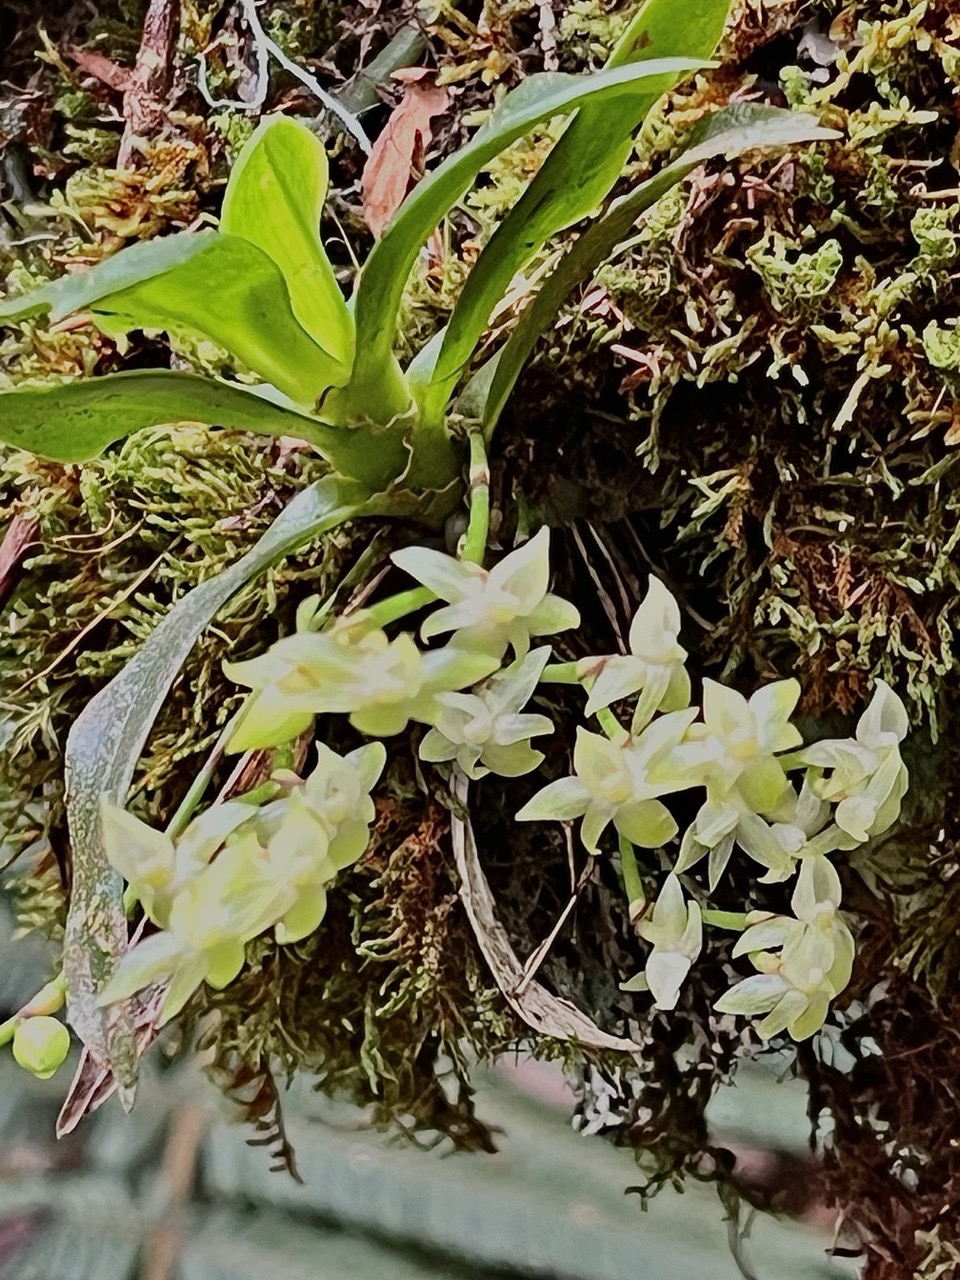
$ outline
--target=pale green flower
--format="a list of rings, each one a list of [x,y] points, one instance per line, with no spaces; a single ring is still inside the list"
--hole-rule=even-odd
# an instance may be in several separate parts
[[[629,633],[630,654],[584,659],[578,663],[578,673],[590,691],[586,711],[588,715],[640,691],[632,725],[634,733],[646,725],[657,710],[671,711],[684,709],[689,705],[691,686],[685,663],[688,652],[677,642],[681,626],[680,611],[671,593],[658,579],[651,576],[646,597],[635,614]]]
[[[161,926],[165,926],[175,894],[208,864],[215,853],[232,833],[255,816],[256,810],[242,801],[233,801],[214,806],[192,821],[184,833],[176,841],[105,799],[102,808],[102,824],[105,853],[109,862],[130,885],[149,918]]]
[[[549,592],[549,530],[543,527],[533,538],[503,558],[491,571],[424,547],[406,548],[392,554],[394,563],[448,604],[433,611],[424,622],[420,635],[425,639],[456,631],[455,644],[459,647],[487,652],[501,658],[509,646],[519,659],[527,654],[531,637],[550,635],[579,625],[579,613],[572,605]]]
[[[376,811],[370,792],[379,779],[386,761],[386,748],[377,741],[341,757],[323,744],[318,744],[318,764],[306,781],[292,787],[287,794],[265,806],[257,820],[257,830],[264,849],[264,863],[259,873],[289,891],[291,900],[274,927],[277,941],[286,945],[307,936],[318,928],[326,911],[328,883],[365,853]]]
[[[228,678],[256,690],[256,696],[231,739],[231,749],[238,751],[278,745],[308,728],[317,713],[346,713],[356,728],[372,736],[388,736],[401,732],[412,718],[428,724],[432,718],[436,694],[463,689],[495,671],[498,661],[486,653],[472,653],[449,647],[422,654],[411,635],[404,633],[391,641],[380,628],[371,628],[357,621],[321,632],[296,634],[282,639],[257,659],[223,666]]]
[[[365,852],[376,810],[370,794],[386,762],[386,749],[380,742],[368,744],[342,757],[323,744],[317,744],[317,765],[305,781],[282,772],[274,776],[282,794],[258,808],[241,801],[215,806],[194,820],[176,843],[120,810],[104,809],[109,857],[142,897],[148,916],[164,928],[128,950],[102,999],[107,1004],[154,984],[168,984],[160,1010],[161,1023],[176,1015],[203,981],[220,989],[234,980],[243,966],[246,942],[272,928],[279,943],[290,944],[315,931],[325,915],[328,883]]]
[[[221,851],[216,859],[181,887],[172,901],[167,928],[137,943],[122,958],[117,971],[100,998],[105,1005],[127,997],[151,984],[166,983],[166,989],[159,1011],[159,1026],[180,1012],[202,981],[220,990],[234,980],[244,964],[246,942],[273,925],[292,904],[292,890],[262,874],[262,849],[255,831],[249,829]]]
[[[851,975],[855,949],[853,938],[839,910],[842,890],[835,870],[825,857],[810,857],[803,861],[791,905],[796,918],[757,913],[748,916],[748,927],[735,946],[733,956],[748,954],[759,973],[738,983],[715,1003],[716,1012],[746,1015],[766,1014],[757,1027],[758,1035],[767,1040],[786,1029],[794,1040],[804,1040],[821,1028],[832,1000],[847,986]],[[775,956],[770,948],[778,948],[781,954]]]
[[[808,747],[801,755],[805,762],[830,771],[817,785],[818,794],[826,801],[836,804],[835,820],[840,829],[859,844],[888,830],[899,817],[902,799],[908,787],[909,776],[900,754],[900,744],[907,735],[909,723],[902,701],[884,681],[878,679],[871,702],[859,720],[854,738],[824,741]]]
[[[574,755],[575,776],[560,779],[544,787],[517,813],[517,820],[571,820],[582,816],[581,839],[590,853],[596,853],[600,837],[611,821],[620,834],[637,846],[652,848],[663,846],[677,833],[676,822],[658,797],[689,788],[696,782],[679,750],[685,732],[697,712],[693,708],[664,715],[647,726],[640,735],[618,743],[579,728]]]
[[[667,877],[650,915],[637,923],[637,932],[653,946],[643,974],[621,985],[627,991],[649,989],[659,1010],[671,1010],[676,1007],[681,987],[702,948],[702,918],[699,904],[693,900],[685,902],[682,888],[676,874]]]
[[[767,870],[761,882],[771,883],[787,879],[793,872],[798,859],[826,854],[849,845],[847,839],[835,824],[827,825],[831,808],[816,795],[813,773],[808,773],[799,793],[789,785],[772,814],[774,821],[768,821],[749,810],[736,791],[729,793],[727,799],[719,801],[708,798],[684,835],[676,870],[678,874],[688,870],[708,854],[709,887],[713,892],[725,869],[735,843]]]
[[[772,814],[782,801],[788,786],[785,770],[777,755],[802,745],[801,735],[789,721],[800,695],[800,685],[794,678],[773,683],[759,690],[748,699],[735,690],[708,679],[703,683],[703,723],[692,726],[687,738],[712,754],[705,765],[708,799],[716,805],[728,800],[756,814]]]
[[[469,778],[478,779],[490,772],[509,777],[519,776],[535,769],[545,757],[530,745],[530,738],[553,732],[553,723],[545,715],[521,714],[534,692],[550,654],[548,646],[528,653],[526,658],[491,678],[471,693],[438,694],[434,726],[425,736],[419,747],[420,759],[432,762],[454,761]]]

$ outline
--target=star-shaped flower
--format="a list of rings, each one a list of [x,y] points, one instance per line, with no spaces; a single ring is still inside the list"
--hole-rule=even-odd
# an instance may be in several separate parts
[[[816,793],[813,783],[819,772],[810,770],[798,794],[792,785],[787,787],[769,821],[750,810],[735,789],[720,801],[708,798],[684,835],[676,868],[678,874],[690,869],[705,856],[709,855],[708,872],[711,892],[715,889],[727,865],[735,843],[767,870],[760,882],[773,883],[786,879],[793,873],[797,860],[807,857],[827,854],[839,848],[849,847],[849,842],[834,822],[829,824],[830,808]]]
[[[578,664],[578,674],[585,680],[589,693],[586,711],[588,715],[640,691],[632,725],[634,733],[646,725],[657,710],[672,711],[687,708],[690,698],[690,679],[685,667],[687,651],[677,642],[681,626],[680,612],[674,597],[658,579],[651,576],[646,597],[634,616],[629,633],[630,654],[584,659]]]
[[[579,613],[572,605],[549,592],[549,530],[543,527],[533,538],[508,555],[489,571],[474,563],[466,562],[425,547],[410,547],[392,554],[394,563],[448,604],[433,611],[426,619],[420,632],[424,640],[455,631],[455,644],[462,648],[490,653],[500,659],[511,645],[517,658],[526,656],[531,636],[547,636],[579,625]]]
[[[909,775],[900,755],[900,744],[907,735],[909,723],[902,701],[884,681],[878,679],[871,702],[857,724],[856,737],[813,744],[801,754],[805,762],[830,771],[817,785],[818,794],[825,800],[836,804],[835,819],[838,827],[859,844],[888,830],[899,817],[902,799],[908,787]]]
[[[499,661],[488,654],[449,647],[422,653],[411,635],[404,633],[391,641],[383,631],[356,620],[321,632],[296,634],[280,640],[260,657],[244,662],[223,664],[226,675],[257,692],[231,740],[230,749],[237,751],[280,745],[308,728],[316,714],[345,713],[361,732],[380,737],[401,733],[411,719],[430,723],[437,693],[461,690],[493,672]]]
[[[757,1026],[758,1035],[767,1040],[786,1029],[794,1040],[807,1039],[823,1025],[831,1002],[850,981],[855,949],[853,938],[839,911],[841,891],[836,871],[824,856],[804,858],[791,904],[795,918],[753,912],[748,918],[749,926],[735,946],[733,956],[748,954],[759,973],[740,982],[714,1004],[717,1012],[747,1015],[767,1014]],[[779,949],[780,955],[773,954],[771,948]]]
[[[470,694],[452,693],[438,695],[434,725],[421,742],[419,752],[421,759],[432,762],[454,761],[469,778],[478,779],[489,772],[510,777],[519,776],[535,769],[545,757],[530,745],[530,738],[553,732],[553,723],[548,717],[537,714],[522,714],[536,687],[550,654],[548,646],[528,653],[526,658],[491,678]]]
[[[785,770],[777,755],[803,745],[801,735],[789,721],[800,695],[800,684],[793,679],[776,682],[761,688],[748,699],[735,690],[708,679],[703,682],[703,722],[692,727],[687,737],[714,754],[705,769],[709,799],[716,805],[728,800],[755,814],[773,813],[782,801],[788,786]]]
[[[699,905],[695,900],[685,901],[682,888],[676,874],[667,877],[650,915],[637,923],[637,932],[653,946],[643,973],[621,985],[627,991],[649,989],[659,1010],[671,1010],[676,1007],[681,987],[702,948],[702,918]]]
[[[692,708],[664,715],[647,726],[638,737],[615,743],[604,737],[579,728],[574,753],[574,776],[557,780],[539,791],[517,814],[517,820],[571,820],[582,816],[581,838],[588,851],[596,853],[600,837],[611,821],[622,836],[641,847],[658,848],[675,836],[678,825],[658,797],[682,790],[696,784],[678,749],[685,733],[697,712]]]

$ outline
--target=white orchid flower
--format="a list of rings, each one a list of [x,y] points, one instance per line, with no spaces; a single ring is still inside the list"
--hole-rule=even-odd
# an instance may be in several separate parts
[[[849,929],[839,911],[841,891],[837,872],[825,857],[804,858],[791,904],[795,917],[774,916],[763,913],[750,913],[749,926],[735,946],[733,956],[748,954],[759,973],[738,983],[715,1003],[716,1012],[751,1016],[766,1014],[756,1028],[762,1038],[769,1039],[785,1030],[796,1040],[804,1040],[821,1028],[832,1000],[849,984],[856,947]],[[771,948],[779,949],[780,955],[773,954]]]
[[[549,530],[544,527],[530,540],[503,558],[491,571],[422,546],[406,548],[392,554],[393,563],[448,603],[429,614],[420,633],[425,640],[454,631],[457,647],[494,654],[499,660],[510,646],[518,659],[526,656],[531,637],[551,635],[579,625],[579,614],[575,607],[549,591]]]
[[[517,820],[571,820],[582,816],[581,838],[588,851],[596,854],[600,837],[611,821],[621,835],[639,847],[655,848],[664,845],[677,833],[676,821],[658,798],[696,785],[688,765],[679,752],[681,742],[697,711],[693,708],[664,715],[647,726],[638,737],[615,743],[604,737],[579,728],[574,753],[575,775],[548,784],[519,811]]]
[[[529,652],[526,658],[487,680],[472,693],[438,694],[434,727],[426,734],[419,748],[420,759],[431,762],[455,761],[468,778],[478,779],[490,772],[507,777],[520,776],[536,768],[545,757],[530,745],[530,738],[554,732],[553,722],[543,714],[522,714],[539,681],[550,654],[549,646]]]
[[[227,677],[256,691],[256,697],[230,741],[231,750],[240,751],[279,745],[308,728],[317,713],[346,713],[356,728],[372,736],[389,736],[403,731],[411,719],[429,723],[433,715],[435,694],[462,689],[490,674],[499,663],[491,655],[449,647],[421,654],[412,636],[405,633],[391,641],[381,629],[354,624],[321,632],[296,634],[280,640],[261,656],[246,662],[223,664]]]
[[[899,817],[902,799],[908,787],[909,775],[900,755],[900,744],[908,733],[909,721],[902,701],[884,681],[878,680],[870,703],[858,722],[854,738],[821,742],[808,747],[801,755],[805,762],[831,772],[818,783],[818,793],[822,799],[836,804],[835,819],[838,827],[859,844],[888,830]]]
[[[230,835],[256,815],[256,809],[239,800],[214,806],[192,821],[183,834],[175,841],[121,808],[105,800],[102,806],[102,825],[105,853],[109,862],[130,885],[150,919],[163,927],[166,923],[174,897],[184,885],[204,868]]]
[[[159,1026],[180,1012],[202,981],[219,989],[234,981],[244,963],[245,943],[272,925],[290,904],[292,891],[261,874],[261,846],[254,830],[249,830],[221,852],[215,860],[183,885],[172,900],[166,929],[136,944],[122,957],[118,970],[101,996],[101,1003],[107,1004],[125,998],[153,983],[168,983],[159,1014]]]
[[[782,802],[788,787],[786,772],[776,755],[803,745],[803,740],[790,720],[800,696],[800,684],[795,680],[779,680],[756,691],[749,699],[715,680],[703,680],[703,723],[692,726],[687,739],[698,744],[703,756],[704,773],[708,798],[714,805],[731,804],[755,814],[772,814]]]
[[[750,811],[736,792],[728,793],[727,799],[719,801],[708,798],[684,835],[676,870],[678,874],[688,870],[708,854],[708,882],[712,893],[726,868],[735,843],[766,870],[761,883],[774,883],[790,877],[799,859],[823,855],[850,846],[850,841],[835,823],[829,823],[830,806],[821,800],[814,789],[818,771],[808,771],[799,793],[790,784],[773,813],[774,821],[769,821]]]
[[[120,810],[105,809],[108,855],[137,891],[150,918],[163,929],[128,950],[102,998],[108,1004],[160,981],[167,984],[160,1014],[161,1024],[178,1013],[203,981],[219,989],[235,979],[243,965],[245,942],[271,928],[282,944],[295,942],[315,931],[325,916],[328,884],[366,850],[375,810],[370,794],[384,767],[387,753],[382,743],[371,743],[343,757],[319,744],[317,766],[306,780],[274,775],[286,792],[259,808],[239,801],[215,806],[193,821],[176,843]]]
[[[643,974],[622,984],[622,989],[628,991],[649,989],[659,1010],[671,1010],[676,1007],[681,987],[702,948],[702,918],[699,904],[693,900],[685,901],[682,888],[676,874],[671,874],[666,879],[650,915],[637,923],[637,932],[652,945]]]
[[[578,664],[578,673],[590,691],[586,711],[589,716],[616,702],[640,692],[632,724],[633,731],[637,732],[646,725],[657,710],[671,711],[684,709],[689,705],[691,688],[685,665],[687,651],[677,642],[682,622],[679,608],[669,590],[657,579],[651,576],[646,597],[634,616],[629,633],[630,654],[584,659]]]

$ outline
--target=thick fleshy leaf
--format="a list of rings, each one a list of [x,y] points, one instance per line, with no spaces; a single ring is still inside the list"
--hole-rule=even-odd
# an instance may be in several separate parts
[[[204,628],[241,587],[288,553],[366,509],[356,488],[330,479],[313,486],[299,494],[251,550],[230,568],[193,590],[161,621],[130,663],[90,701],[71,729],[66,746],[66,787],[74,876],[64,941],[64,961],[70,1022],[95,1057],[115,1073],[123,1101],[129,1106],[138,1073],[131,1011],[121,1004],[114,1010],[103,1010],[98,998],[111,979],[127,946],[127,924],[122,904],[123,882],[105,856],[101,814],[103,797],[122,806],[144,744],[158,712],[189,651]]]
[[[328,186],[328,158],[323,144],[306,126],[282,114],[262,121],[242,150],[232,170],[223,203],[220,229],[255,244],[271,258],[284,276],[295,318],[319,345],[347,371],[353,360],[353,321],[320,240],[319,226]]]
[[[152,329],[211,340],[298,403],[312,404],[343,378],[343,370],[313,340],[296,320],[282,273],[267,254],[243,238],[208,232],[180,233],[135,245],[76,275],[63,277],[47,286],[0,304],[0,322],[45,310],[55,322],[79,310],[90,310],[97,325],[112,337],[138,329]]]
[[[397,322],[406,280],[426,238],[467,190],[474,178],[494,157],[542,121],[573,111],[588,101],[608,106],[641,92],[661,94],[679,75],[705,65],[702,61],[689,58],[666,58],[579,77],[555,73],[530,76],[500,102],[488,122],[472,139],[418,184],[402,205],[367,260],[356,295],[357,357],[353,381],[359,393],[369,384],[371,394],[377,394],[377,381],[391,361]]]
[[[312,416],[274,402],[242,386],[183,372],[150,369],[129,371],[45,385],[22,385],[0,393],[0,441],[59,462],[84,462],[101,454],[109,445],[145,427],[184,422],[198,422],[274,436],[291,436],[309,441],[346,475],[384,485],[404,470],[406,454],[402,441],[381,433],[366,433],[332,427]]]
[[[614,202],[607,212],[581,235],[545,281],[523,315],[509,340],[495,357],[496,366],[492,376],[486,375],[489,385],[481,416],[488,435],[494,429],[518,376],[541,335],[550,327],[565,298],[578,284],[589,278],[631,232],[640,215],[653,206],[663,195],[705,161],[720,156],[732,157],[757,148],[777,148],[839,137],[834,131],[821,127],[806,115],[757,104],[739,104],[719,110],[702,127],[692,130],[687,148],[678,158],[638,188]]]
[[[603,103],[585,102],[482,252],[461,293],[438,350],[429,357],[432,377],[420,404],[427,420],[439,420],[455,385],[471,357],[495,307],[515,276],[550,237],[591,213],[610,191],[622,171],[633,144],[633,134],[668,83],[644,86],[613,109]],[[648,0],[627,26],[607,62],[609,70],[636,61],[676,56],[708,58],[713,54],[722,32],[731,0],[704,0],[678,8],[676,0]]]

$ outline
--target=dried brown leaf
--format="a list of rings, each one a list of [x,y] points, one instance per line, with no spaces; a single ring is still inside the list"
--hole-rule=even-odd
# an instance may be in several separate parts
[[[630,1039],[611,1035],[596,1025],[588,1015],[567,1000],[553,995],[537,981],[527,981],[523,966],[513,950],[505,930],[497,917],[492,893],[481,866],[471,824],[455,813],[450,816],[454,856],[461,881],[460,896],[482,953],[504,998],[522,1020],[539,1033],[560,1040],[574,1042],[583,1047],[637,1054],[642,1047]],[[455,798],[465,809],[470,785],[465,776],[456,771],[453,786]]]
[[[393,112],[375,144],[364,170],[362,184],[363,210],[366,221],[375,235],[380,236],[405,197],[412,177],[422,172],[426,152],[432,139],[432,120],[448,108],[449,95],[446,89],[438,86],[423,72],[418,79],[413,80],[406,76],[407,84],[403,99]]]

